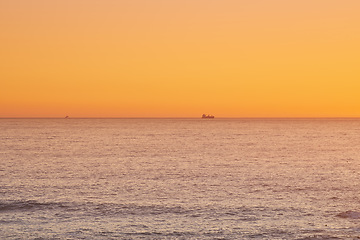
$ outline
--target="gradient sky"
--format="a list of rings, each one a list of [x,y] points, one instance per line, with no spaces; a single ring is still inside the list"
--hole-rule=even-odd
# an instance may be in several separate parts
[[[200,117],[204,112],[219,117],[360,117],[360,0],[246,0],[24,0],[0,0],[0,117],[121,117]]]

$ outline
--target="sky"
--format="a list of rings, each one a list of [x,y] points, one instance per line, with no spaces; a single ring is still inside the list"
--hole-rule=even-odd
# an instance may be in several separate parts
[[[125,117],[200,117],[204,113],[226,118],[259,117],[360,117],[360,1],[354,0],[190,0],[0,0],[0,118],[21,117]]]

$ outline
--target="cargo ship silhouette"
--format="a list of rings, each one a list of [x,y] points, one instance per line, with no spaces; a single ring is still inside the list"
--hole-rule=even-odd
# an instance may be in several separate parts
[[[212,115],[203,114],[202,117],[203,118],[214,118],[214,116]]]

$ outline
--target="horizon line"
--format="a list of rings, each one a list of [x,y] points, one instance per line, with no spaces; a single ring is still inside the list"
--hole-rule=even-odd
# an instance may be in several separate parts
[[[200,117],[67,117],[69,118],[61,117],[0,117],[0,119],[68,119],[120,119],[204,119]],[[217,117],[208,120],[221,119],[360,119],[360,117]]]

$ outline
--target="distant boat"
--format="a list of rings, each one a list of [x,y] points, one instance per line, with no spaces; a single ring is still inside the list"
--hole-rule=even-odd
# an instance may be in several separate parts
[[[65,119],[68,119],[69,117],[70,116],[66,116]]]
[[[212,115],[203,114],[202,117],[203,118],[214,118],[214,116]]]

